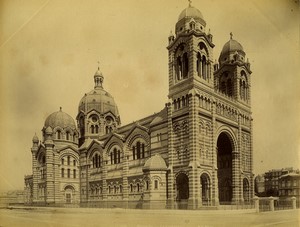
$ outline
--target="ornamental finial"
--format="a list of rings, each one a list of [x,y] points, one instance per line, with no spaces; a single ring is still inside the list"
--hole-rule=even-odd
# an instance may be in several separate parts
[[[189,8],[190,6],[191,8],[192,0],[188,0],[189,4]]]
[[[96,62],[98,63],[98,70],[100,70],[100,61]]]
[[[231,31],[230,33],[230,39],[234,38],[233,37],[233,33]]]

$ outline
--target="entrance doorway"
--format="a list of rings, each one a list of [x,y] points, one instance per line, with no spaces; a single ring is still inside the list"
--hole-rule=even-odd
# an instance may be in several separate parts
[[[177,192],[176,200],[187,200],[189,197],[189,180],[186,174],[182,173],[181,173],[177,176],[176,180],[176,184]]]
[[[243,180],[243,197],[245,202],[249,202],[250,198],[249,189],[250,185],[249,187],[249,182],[245,177]]]
[[[231,202],[232,198],[232,154],[233,146],[228,134],[227,134],[223,132],[219,135],[217,142],[217,160],[218,174],[217,172],[218,177],[219,199],[220,203],[226,204],[227,203]]]
[[[210,190],[210,183],[209,176],[205,173],[203,173],[200,178],[201,179],[201,183],[202,199],[202,204],[205,205],[209,205],[210,203],[211,198],[210,193],[211,195]]]
[[[73,187],[69,185],[65,187],[65,203],[68,204],[73,203],[74,199],[74,195],[75,191]]]

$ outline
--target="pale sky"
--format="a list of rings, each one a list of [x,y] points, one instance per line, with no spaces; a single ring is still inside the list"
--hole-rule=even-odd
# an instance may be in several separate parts
[[[166,48],[170,31],[174,29],[180,12],[189,5],[187,0],[124,0],[120,1],[90,0],[86,1],[78,0],[0,0],[0,95],[1,99],[0,164],[0,190],[22,189],[24,184],[24,174],[32,174],[31,155],[32,138],[36,132],[41,140],[41,130],[48,115],[62,108],[75,119],[80,98],[94,87],[93,76],[98,66],[97,61],[101,62],[100,66],[104,77],[104,88],[114,97],[119,109],[123,125],[160,111],[167,101],[168,87],[168,53]],[[251,78],[252,106],[254,130],[254,173],[258,174],[274,168],[292,167],[299,168],[300,138],[300,126],[299,122],[300,104],[299,36],[299,0],[245,0],[241,1],[231,0],[194,0],[191,4],[201,11],[207,23],[206,30],[210,29],[215,45],[213,58],[218,59],[222,47],[229,39],[229,33],[233,31],[233,38],[241,43],[251,64],[252,73]]]

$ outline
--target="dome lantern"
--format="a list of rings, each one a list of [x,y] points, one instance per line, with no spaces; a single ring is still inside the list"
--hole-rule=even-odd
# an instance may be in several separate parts
[[[99,88],[103,88],[102,84],[103,84],[104,77],[101,71],[100,70],[100,63],[98,60],[98,69],[95,73],[94,78],[95,85],[94,87],[95,89]]]

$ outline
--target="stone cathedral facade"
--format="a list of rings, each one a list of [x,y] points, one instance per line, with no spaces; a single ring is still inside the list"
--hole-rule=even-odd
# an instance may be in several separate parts
[[[118,109],[113,97],[103,87],[104,77],[99,68],[94,76],[94,89],[84,95],[79,103],[76,128],[74,119],[61,110],[48,117],[43,128],[43,140],[39,142],[38,138],[34,136],[32,149],[33,175],[25,177],[26,190],[31,202],[55,202],[78,203],[91,206],[162,207],[184,204],[192,207],[215,206],[222,204],[237,204],[249,202],[253,196],[253,159],[251,101],[251,70],[242,46],[231,34],[229,41],[224,44],[217,63],[213,60],[213,36],[206,29],[206,23],[200,11],[190,5],[180,13],[175,29],[175,35],[170,34],[168,38],[168,51],[169,87],[168,102],[160,112],[136,121],[130,124],[122,126]]]

